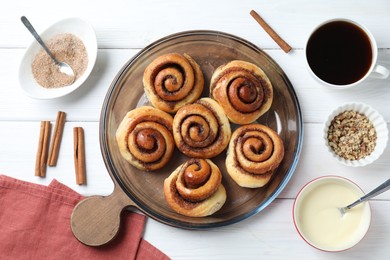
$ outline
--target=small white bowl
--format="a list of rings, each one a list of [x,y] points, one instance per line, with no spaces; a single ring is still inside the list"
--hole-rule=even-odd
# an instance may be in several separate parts
[[[39,85],[33,75],[31,65],[36,55],[42,48],[35,39],[32,42],[26,51],[21,61],[19,69],[19,82],[23,91],[30,97],[38,99],[50,99],[60,97],[71,93],[83,84],[90,74],[95,64],[97,53],[97,41],[95,32],[92,26],[88,23],[78,18],[68,18],[63,20],[59,21],[48,28],[42,33],[38,32],[43,40],[48,40],[56,35],[64,33],[71,33],[79,38],[83,43],[86,49],[88,56],[88,65],[85,72],[72,85],[59,88],[46,88]],[[30,34],[29,33],[26,28],[26,34]]]
[[[334,159],[347,166],[357,167],[366,165],[370,164],[376,160],[381,156],[385,149],[387,145],[388,139],[388,131],[387,124],[383,117],[374,109],[368,105],[361,103],[349,103],[340,106],[333,111],[328,117],[325,123],[324,128],[324,132],[323,136],[327,149]],[[361,159],[357,160],[348,160],[343,158],[336,154],[330,146],[327,138],[328,134],[328,130],[332,120],[334,119],[334,117],[343,112],[349,110],[355,111],[365,115],[373,125],[376,131],[377,138],[375,148],[373,152],[369,155]]]
[[[351,181],[345,178],[337,176],[324,176],[315,179],[306,184],[299,192],[294,202],[293,209],[293,219],[295,227],[300,236],[311,246],[322,251],[333,252],[343,251],[351,248],[360,242],[366,234],[371,224],[371,209],[369,203],[365,202],[352,208],[342,215],[339,208],[346,206],[363,196],[364,194],[360,187]]]

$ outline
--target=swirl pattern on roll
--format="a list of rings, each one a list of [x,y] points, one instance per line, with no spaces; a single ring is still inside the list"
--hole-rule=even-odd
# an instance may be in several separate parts
[[[177,168],[164,182],[164,193],[166,201],[170,208],[180,214],[193,217],[201,217],[211,215],[220,209],[226,201],[226,191],[222,183],[222,175],[219,169],[211,160],[205,159],[200,159],[192,158]]]
[[[248,124],[253,122],[266,112],[268,111],[271,106],[273,98],[273,87],[267,75],[257,66],[251,63],[239,60],[235,60],[228,63],[217,68],[212,77],[210,87],[210,96],[220,104],[230,121],[237,124]]]
[[[157,108],[169,113],[174,113],[181,107],[186,104],[191,103],[198,99],[201,95],[204,87],[204,77],[200,67],[192,57],[186,54],[169,53],[161,56],[152,61],[147,67],[144,72],[143,79],[144,89],[147,96],[152,105]]]
[[[238,128],[233,132],[229,145],[226,161],[226,165],[228,173],[237,184],[243,187],[254,188],[263,186],[269,182],[275,169],[279,166],[284,156],[284,147],[283,142],[277,133],[267,126],[259,124],[253,124],[251,125],[245,125]]]
[[[181,152],[189,157],[202,158],[211,158],[216,156],[222,152],[228,145],[231,134],[230,124],[225,114],[217,102],[209,98],[202,98],[194,103],[183,106],[176,114],[173,121],[173,134],[176,145]]]
[[[139,169],[150,171],[159,169],[167,164],[171,157],[175,147],[172,132],[172,125],[173,119],[171,115],[167,113],[151,107],[144,106],[130,111],[126,114],[119,126],[116,133],[116,138],[121,155],[131,164]]]

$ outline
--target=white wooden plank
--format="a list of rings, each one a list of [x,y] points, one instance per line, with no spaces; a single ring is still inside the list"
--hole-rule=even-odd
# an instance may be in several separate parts
[[[0,173],[16,178],[46,185],[55,178],[84,195],[108,195],[112,192],[113,186],[102,159],[99,142],[99,121],[101,106],[108,88],[123,64],[141,49],[152,42],[167,35],[186,30],[218,30],[233,34],[248,40],[266,51],[282,68],[292,83],[299,98],[305,123],[303,148],[297,169],[286,187],[274,202],[263,211],[248,219],[233,225],[205,231],[191,231],[168,227],[149,218],[144,235],[147,240],[174,259],[387,259],[390,254],[390,230],[388,214],[390,210],[390,192],[384,193],[370,202],[373,211],[371,227],[367,235],[359,245],[348,251],[332,254],[316,250],[305,244],[295,230],[291,216],[293,200],[300,188],[308,181],[319,176],[333,174],[351,179],[367,192],[388,178],[390,166],[390,145],[381,157],[371,165],[360,168],[350,168],[339,164],[328,155],[322,141],[322,124],[331,110],[342,103],[356,101],[367,103],[377,109],[384,116],[390,128],[390,110],[388,104],[390,97],[390,78],[383,80],[370,79],[354,90],[342,91],[329,90],[321,86],[310,76],[305,67],[303,47],[310,32],[318,23],[330,18],[345,17],[359,21],[369,28],[377,40],[379,49],[378,62],[390,68],[390,36],[388,28],[390,21],[390,2],[386,0],[358,1],[351,0],[309,1],[300,0],[254,1],[212,1],[148,0],[142,1],[106,0],[86,1],[69,0],[61,6],[47,0],[15,0],[5,1],[0,9],[0,109]],[[69,96],[53,100],[36,100],[26,97],[20,90],[18,80],[18,66],[25,49],[34,40],[18,19],[25,14],[39,31],[62,18],[79,17],[91,23],[96,30],[99,48],[96,67],[85,85]],[[34,170],[40,120],[54,121],[58,110],[64,110],[68,114],[57,167],[48,168],[46,178],[34,177]],[[88,185],[76,186],[73,163],[73,126],[83,126],[86,137],[86,155]],[[279,47],[249,15],[251,9],[256,10],[295,50],[286,55]]]
[[[390,21],[390,3],[385,0],[359,1],[358,3],[352,0],[342,1],[332,0],[325,3],[321,1],[287,1],[243,1],[227,0],[222,2],[205,0],[193,1],[182,1],[178,0],[162,1],[139,1],[135,5],[133,1],[115,0],[108,2],[104,0],[88,1],[69,0],[63,5],[55,5],[43,0],[34,1],[33,5],[30,0],[18,0],[7,2],[7,7],[0,10],[0,35],[7,35],[0,42],[0,47],[26,47],[33,39],[19,21],[20,16],[25,15],[29,18],[38,31],[42,31],[51,24],[63,18],[76,16],[84,19],[93,25],[97,33],[99,46],[105,48],[142,48],[153,41],[164,36],[181,31],[201,29],[218,30],[238,35],[260,45],[264,48],[279,48],[252,18],[249,13],[252,8],[260,13],[267,22],[294,48],[303,48],[306,39],[311,30],[318,24],[325,20],[337,17],[346,17],[357,20],[366,25],[378,40],[378,44],[380,48],[390,47],[390,35],[384,33]],[[50,9],[42,15],[44,3],[49,3]]]
[[[359,244],[347,251],[335,253],[322,252],[313,248],[304,242],[295,230],[292,218],[292,212],[293,200],[277,199],[266,209],[244,221],[229,226],[203,231],[191,231],[170,227],[149,219],[146,228],[145,239],[169,255],[173,259],[281,259],[333,259],[382,259],[390,254],[388,243],[390,228],[387,221],[390,208],[390,203],[381,201],[373,201],[369,203],[372,209],[372,220],[370,228],[367,234]]]
[[[24,51],[20,49],[0,49],[0,60],[6,60],[8,63],[0,63],[0,75],[2,79],[0,86],[0,120],[39,120],[43,118],[54,120],[58,109],[67,111],[69,120],[99,121],[102,104],[107,91],[113,80],[124,64],[140,50],[118,49],[99,49],[97,63],[90,77],[81,88],[67,96],[51,100],[35,100],[24,95],[20,88],[16,68]],[[363,102],[372,106],[380,112],[387,122],[390,122],[390,111],[387,106],[390,99],[390,78],[383,80],[370,78],[355,89],[341,91],[327,88],[319,84],[308,72],[305,66],[303,50],[296,50],[289,55],[280,50],[265,50],[275,60],[284,71],[294,87],[301,105],[304,122],[310,122],[321,123],[325,121],[329,113],[340,104],[348,102]],[[378,59],[379,63],[390,68],[390,50],[380,50]]]
[[[35,158],[39,135],[39,122],[0,122],[0,169],[1,173],[25,180],[43,184],[47,184],[54,177],[84,195],[109,195],[114,188],[104,164],[100,150],[99,137],[99,127],[98,122],[66,122],[57,167],[48,167],[47,177],[43,179],[34,176]],[[387,147],[382,157],[371,165],[359,168],[352,168],[341,165],[328,155],[320,133],[322,126],[318,124],[307,124],[304,133],[304,144],[298,166],[289,183],[278,198],[294,199],[301,187],[309,181],[322,175],[339,175],[355,181],[366,193],[387,179],[390,166],[390,146]],[[88,186],[76,186],[73,164],[73,126],[81,126],[85,128],[86,144],[86,155]],[[390,192],[379,195],[377,199],[385,199],[390,200]]]
[[[302,153],[297,167],[290,181],[290,182],[280,195],[281,198],[294,198],[302,187],[311,180],[320,176],[333,175],[341,176],[349,179],[361,187],[364,192],[368,192],[378,186],[389,178],[390,154],[390,146],[388,145],[380,158],[370,165],[363,167],[350,167],[342,165],[329,154],[325,147],[325,143],[322,136],[323,126],[319,124],[305,124]],[[377,198],[382,199],[390,199],[390,192],[380,194]]]
[[[35,163],[40,127],[40,122],[0,122],[0,174],[4,174],[18,179],[46,185],[49,184],[52,179],[56,179],[83,195],[108,195],[112,193],[114,187],[103,161],[100,151],[99,140],[99,130],[98,123],[92,122],[66,122],[61,143],[57,165],[54,167],[47,167],[46,177],[44,178],[34,176]],[[86,163],[87,185],[80,186],[76,184],[74,165],[73,142],[73,127],[80,126],[84,128],[85,137]],[[52,133],[54,128],[54,123],[52,120]]]

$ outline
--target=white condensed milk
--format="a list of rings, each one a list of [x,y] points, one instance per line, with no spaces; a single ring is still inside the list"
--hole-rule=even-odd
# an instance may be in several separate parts
[[[358,186],[344,178],[332,176],[318,178],[307,184],[299,193],[294,204],[294,222],[298,231],[305,241],[316,248],[327,251],[339,251],[347,249],[358,243],[364,236],[369,228],[371,217],[370,207],[368,203],[363,203],[347,211],[344,215],[340,212],[339,208],[346,206],[363,196],[364,194]]]

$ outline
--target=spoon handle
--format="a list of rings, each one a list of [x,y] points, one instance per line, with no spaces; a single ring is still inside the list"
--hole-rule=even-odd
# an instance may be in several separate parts
[[[371,198],[384,192],[390,189],[390,179],[389,179],[370,192],[360,198],[360,199],[345,207],[349,209],[361,203],[362,202],[366,201]]]
[[[55,63],[58,65],[59,63],[51,52],[47,47],[32,25],[29,21],[25,16],[22,16],[21,19],[22,22],[35,38],[38,42],[43,48]]]

